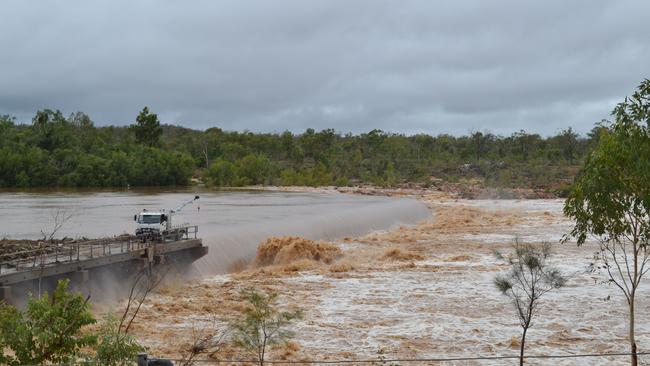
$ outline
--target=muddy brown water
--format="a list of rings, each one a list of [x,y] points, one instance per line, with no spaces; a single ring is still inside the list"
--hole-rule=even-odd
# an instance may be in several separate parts
[[[57,209],[73,215],[58,233],[56,237],[91,238],[110,236],[134,232],[133,215],[145,208],[151,210],[174,208],[197,193],[202,197],[193,204],[186,207],[181,213],[182,221],[199,226],[199,236],[209,248],[209,254],[198,262],[195,268],[202,274],[225,273],[234,262],[252,259],[259,242],[269,236],[298,235],[313,239],[325,239],[332,240],[351,235],[359,235],[375,230],[387,230],[401,224],[412,224],[430,217],[430,213],[422,203],[412,199],[349,195],[326,193],[300,193],[245,191],[206,191],[157,189],[104,191],[44,191],[0,192],[0,237],[38,239],[42,230],[46,232],[52,228]]]

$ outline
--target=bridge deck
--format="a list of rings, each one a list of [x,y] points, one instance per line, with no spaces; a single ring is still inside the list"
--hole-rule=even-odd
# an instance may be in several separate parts
[[[6,286],[31,280],[109,265],[143,258],[153,262],[154,257],[194,248],[202,247],[202,241],[197,238],[198,227],[194,226],[189,226],[172,231],[154,241],[143,241],[142,237],[127,235],[111,238],[64,243],[35,250],[4,254],[0,258],[0,286]]]

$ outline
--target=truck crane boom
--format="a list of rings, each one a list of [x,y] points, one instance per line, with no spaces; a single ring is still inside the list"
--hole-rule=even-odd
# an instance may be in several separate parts
[[[195,197],[187,201],[186,201],[177,207],[172,210],[171,209],[171,213],[176,213],[180,212],[183,208],[190,204],[199,199],[199,195],[195,195]]]

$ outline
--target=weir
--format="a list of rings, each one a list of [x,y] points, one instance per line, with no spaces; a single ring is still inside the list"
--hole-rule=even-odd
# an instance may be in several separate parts
[[[198,226],[187,226],[168,232],[152,241],[140,236],[129,235],[93,240],[84,240],[45,246],[40,249],[0,254],[0,299],[10,303],[23,301],[36,288],[49,290],[54,288],[59,279],[69,278],[72,287],[90,293],[91,283],[101,283],[103,278],[125,278],[143,269],[169,264],[189,264],[208,253],[208,249],[197,236]],[[102,291],[101,285],[96,290]]]
[[[348,236],[359,236],[378,230],[389,230],[400,225],[412,225],[431,217],[431,212],[424,204],[414,199],[392,198],[386,198],[344,208],[315,205],[312,212],[280,218],[268,217],[263,221],[234,224],[229,227],[222,227],[217,230],[209,228],[203,237],[205,245],[210,249],[207,255],[198,260],[194,266],[200,276],[229,273],[235,264],[248,263],[255,257],[259,243],[271,236],[299,236],[313,240],[336,240]]]
[[[177,250],[166,258],[183,258],[183,262],[195,263],[191,266],[179,266],[179,275],[199,277],[227,273],[246,265],[254,258],[259,243],[271,236],[300,236],[314,240],[336,240],[348,236],[358,236],[377,230],[389,230],[400,225],[411,225],[431,217],[431,212],[423,203],[415,199],[341,194],[243,191],[201,191],[200,206],[184,212],[185,219],[201,228],[201,250]],[[76,213],[67,225],[57,234],[61,237],[75,238],[86,237],[105,237],[116,232],[133,232],[132,214],[148,207],[173,207],[189,192],[169,192],[162,190],[147,191],[102,192],[54,194],[46,193],[0,193],[0,215],[4,219],[0,236],[37,239],[42,236],[38,229],[50,220],[53,208]],[[112,255],[122,254],[124,243],[114,242],[108,245],[87,246],[85,259],[98,257],[99,253],[111,254],[112,263],[88,262],[90,270],[80,263],[65,265],[76,260],[76,247],[70,260],[70,251],[63,248],[57,252],[48,253],[44,264],[58,263],[55,268],[64,269],[69,276],[83,280],[88,277],[93,286],[86,286],[94,290],[93,299],[101,295],[114,300],[124,295],[123,286],[129,287],[130,278],[123,278],[137,272],[145,252],[140,251],[121,257]],[[30,291],[36,295],[45,286],[26,279],[19,287],[1,279],[12,269],[2,263],[0,270],[0,286],[9,286],[13,297],[25,296]],[[49,265],[34,267],[34,256],[29,256],[30,262],[21,264],[31,266],[32,278],[44,269],[49,270]],[[50,282],[55,285],[59,274],[51,273]],[[80,251],[79,260],[84,259],[84,251]],[[40,257],[36,257],[36,264],[40,264]]]

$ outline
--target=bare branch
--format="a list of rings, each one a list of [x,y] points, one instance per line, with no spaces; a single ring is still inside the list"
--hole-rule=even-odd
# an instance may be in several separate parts
[[[166,273],[158,273],[152,269],[146,272],[145,280],[144,284],[141,290],[141,294],[137,300],[137,306],[133,312],[123,332],[127,334],[133,322],[137,316],[140,310],[142,305],[145,301],[149,294],[156,288],[157,288],[164,278]]]
[[[609,259],[610,258],[613,260],[619,275],[621,284],[616,279],[612,273],[610,269],[611,268],[607,254],[603,251],[604,256],[603,257],[604,263],[611,281],[615,283],[624,293],[629,302],[630,290],[628,286],[627,282],[621,268],[618,257],[616,253],[616,245],[612,246],[605,243],[603,243],[602,246],[610,255]]]
[[[74,212],[69,211],[65,209],[58,208],[51,214],[52,220],[52,226],[51,230],[45,231],[41,228],[40,231],[43,236],[43,241],[52,242],[55,236],[74,215]]]
[[[213,325],[209,328],[204,328],[197,331],[195,327],[192,327],[192,342],[183,354],[181,359],[179,362],[179,366],[193,366],[197,356],[210,352],[211,353],[215,353],[219,352],[224,344],[225,339],[229,332],[227,329],[223,331],[218,330],[215,325],[216,321],[213,321]]]
[[[126,307],[122,315],[118,328],[118,332],[128,333],[129,329],[136,318],[143,304],[151,292],[161,284],[167,272],[161,272],[147,266],[139,271],[136,276],[131,287]],[[136,307],[131,311],[134,306]]]

